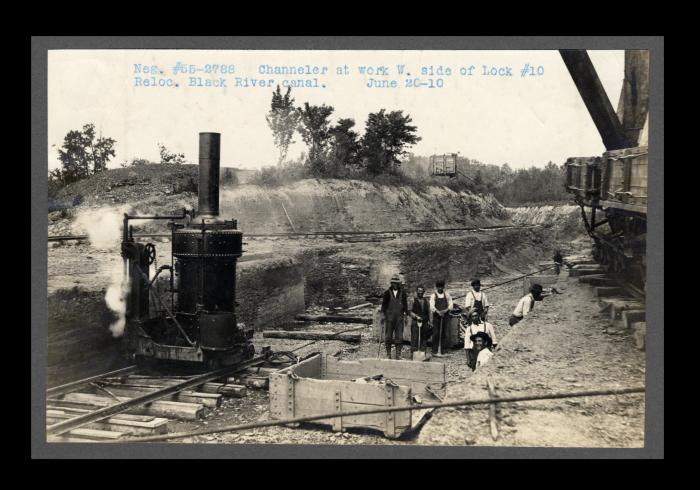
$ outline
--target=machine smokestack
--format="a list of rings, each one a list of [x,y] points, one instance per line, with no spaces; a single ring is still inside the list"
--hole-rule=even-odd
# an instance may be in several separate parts
[[[202,217],[215,217],[219,215],[219,182],[220,160],[220,133],[206,133],[199,133],[199,207],[197,214]]]

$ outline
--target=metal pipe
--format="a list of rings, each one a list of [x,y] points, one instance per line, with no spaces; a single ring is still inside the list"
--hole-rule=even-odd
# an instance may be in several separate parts
[[[503,397],[495,399],[491,397],[484,399],[459,400],[449,402],[431,403],[407,406],[369,406],[373,408],[349,411],[326,413],[292,418],[263,421],[201,429],[188,432],[179,432],[163,434],[142,436],[134,436],[120,439],[116,442],[153,442],[212,434],[275,426],[280,426],[295,423],[310,422],[325,419],[382,413],[401,412],[408,412],[415,410],[433,409],[451,407],[460,407],[498,403],[508,403],[599,396],[614,396],[645,393],[645,387],[633,387],[629,388],[597,390],[533,395],[513,396]]]
[[[219,215],[219,181],[220,159],[220,133],[205,133],[199,133],[199,186],[198,190],[199,206],[197,213],[199,216],[207,218],[215,217]]]

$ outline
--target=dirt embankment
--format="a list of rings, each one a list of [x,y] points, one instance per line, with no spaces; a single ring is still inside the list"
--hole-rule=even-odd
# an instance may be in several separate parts
[[[445,187],[431,186],[420,192],[408,187],[380,185],[364,181],[306,179],[280,187],[266,187],[249,184],[232,184],[222,180],[220,207],[222,217],[237,219],[243,233],[268,233],[296,231],[342,231],[387,230],[497,225],[511,222],[504,207],[494,197],[476,195],[466,191],[456,192]],[[50,203],[53,207],[61,205],[66,207],[49,213],[49,235],[81,234],[85,232],[76,223],[82,213],[97,210],[113,210],[121,214],[127,209],[131,214],[172,214],[181,208],[197,208],[197,166],[188,165],[178,166],[147,165],[133,168],[110,170],[68,186],[60,192],[58,198]],[[140,226],[145,231],[157,231],[163,223],[147,223]],[[245,181],[237,177],[235,181]]]
[[[608,316],[600,311],[593,288],[563,274],[556,285],[564,294],[550,296],[537,305],[529,317],[512,327],[508,326],[507,320],[518,297],[523,294],[521,280],[489,292],[490,300],[500,305],[489,314],[499,340],[498,348],[490,362],[475,372],[467,368],[464,353],[452,353],[446,361],[453,375],[447,394],[447,401],[488,398],[487,379],[491,379],[500,397],[626,388],[645,385],[645,354],[636,349],[630,333],[612,335],[606,328],[611,324]],[[437,410],[421,432],[417,444],[442,445],[580,447],[644,447],[644,394],[623,396],[586,397],[498,404],[496,411],[499,436],[497,440],[492,439],[489,428],[489,410],[485,405]]]
[[[506,208],[510,218],[515,224],[522,224],[543,225],[549,227],[553,230],[555,240],[567,241],[588,236],[582,219],[580,207],[575,205],[545,205],[547,206],[527,207],[510,207]]]

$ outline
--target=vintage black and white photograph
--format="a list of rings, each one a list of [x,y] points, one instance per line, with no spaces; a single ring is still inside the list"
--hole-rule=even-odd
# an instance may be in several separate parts
[[[646,416],[647,333],[646,300],[656,287],[647,281],[647,204],[650,170],[664,164],[649,157],[651,83],[649,49],[436,50],[270,49],[57,49],[48,51],[47,102],[47,309],[45,370],[45,439],[47,443],[146,443],[240,445],[254,444],[581,448],[644,448]]]

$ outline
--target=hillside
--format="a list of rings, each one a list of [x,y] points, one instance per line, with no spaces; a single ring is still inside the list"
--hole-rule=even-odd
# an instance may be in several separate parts
[[[240,229],[249,233],[269,233],[290,231],[369,230],[385,230],[493,225],[509,222],[509,217],[504,207],[491,196],[481,196],[465,191],[458,192],[442,186],[429,186],[420,191],[409,187],[381,185],[366,181],[305,179],[283,186],[271,188],[258,185],[223,183],[220,195],[221,214],[225,217],[238,219]],[[66,187],[59,195],[60,201],[71,202],[78,197],[79,205],[49,214],[49,235],[61,235],[83,232],[74,223],[82,213],[98,210],[144,214],[169,214],[183,208],[197,208],[197,166],[175,166],[151,165],[124,169],[110,170]],[[144,230],[154,230],[163,224],[146,223]]]

